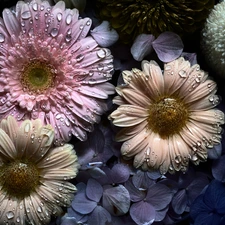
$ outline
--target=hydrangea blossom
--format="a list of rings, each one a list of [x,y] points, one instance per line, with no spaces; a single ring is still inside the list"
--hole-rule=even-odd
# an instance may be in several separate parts
[[[6,8],[3,12],[3,19],[0,19],[0,103],[0,118],[3,118],[10,114],[15,116],[18,121],[28,118],[33,119],[40,118],[44,124],[51,124],[55,129],[56,144],[69,141],[72,134],[82,141],[86,139],[86,132],[92,131],[94,123],[99,122],[101,114],[106,111],[107,107],[105,101],[108,97],[108,95],[114,93],[114,86],[107,82],[111,78],[113,70],[112,57],[110,50],[99,47],[97,43],[92,37],[88,35],[92,22],[90,18],[81,19],[77,9],[65,9],[65,3],[60,1],[55,5],[51,7],[47,1],[33,0],[30,2],[19,1],[16,6],[14,11]]]

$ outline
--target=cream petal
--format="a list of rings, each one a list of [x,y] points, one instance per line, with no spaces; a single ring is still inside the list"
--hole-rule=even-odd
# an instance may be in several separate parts
[[[145,152],[146,150],[146,146],[147,146],[149,142],[148,143],[148,138],[150,134],[148,130],[147,132],[146,129],[144,129],[135,136],[131,139],[123,143],[123,145],[121,147],[121,154],[126,157],[132,157],[140,152]]]
[[[198,89],[200,85],[201,87],[203,82],[204,84],[208,76],[208,74],[207,73],[201,70],[200,71],[200,67],[197,63],[187,70],[187,79],[180,88],[178,92],[179,92],[181,96],[191,96],[193,92],[194,92],[197,87]],[[213,83],[212,79],[211,82]]]
[[[189,110],[191,111],[206,110],[211,109],[218,105],[220,102],[220,97],[216,95],[212,94],[213,95],[209,95],[204,98],[197,101],[193,102],[190,104],[189,105]]]
[[[147,108],[152,101],[148,98],[148,96],[142,94],[142,92],[137,90],[133,90],[129,88],[121,88],[117,87],[116,90],[119,95],[125,99],[128,104],[130,104],[139,106],[143,108]]]
[[[135,155],[133,163],[133,165],[135,168],[144,167],[145,169],[146,159],[146,155],[144,151],[140,151],[139,153]]]
[[[128,104],[127,100],[126,102],[125,99],[124,99],[120,96],[115,96],[113,100],[113,104],[121,105],[124,104]]]
[[[142,60],[142,69],[145,74],[149,76],[149,81],[153,87],[153,88],[157,93],[159,96],[163,94],[164,92],[164,79],[162,73],[162,71],[158,64],[154,61],[152,60],[149,62],[144,60],[143,62]]]
[[[61,180],[71,179],[75,177],[78,171],[79,166],[77,161],[77,157],[75,153],[72,145],[66,144],[63,146],[52,149],[48,155],[46,155],[44,159],[40,161],[37,165],[41,170],[41,172],[40,176],[41,176],[46,179],[50,179]]]
[[[2,154],[2,157],[7,159],[7,158],[11,160],[15,159],[17,155],[18,154],[14,144],[13,143],[9,136],[1,129],[0,130],[0,154]]]
[[[166,160],[168,160],[169,159],[164,157],[168,156],[169,148],[168,143],[168,139],[162,139],[158,134],[154,133],[152,133],[148,140],[149,144],[149,151],[147,151],[146,156],[148,163],[149,167],[156,169],[158,169],[161,164]]]
[[[115,139],[119,142],[126,141],[132,138],[137,134],[141,132],[147,125],[148,123],[147,121],[143,121],[143,122],[133,127],[129,127],[121,129],[116,135]]]
[[[64,207],[68,207],[71,203],[74,196],[74,191],[72,192],[68,192],[66,193],[60,192],[59,187],[52,186],[52,183],[47,180],[45,180],[42,185],[38,188],[37,192],[39,196],[41,196],[45,197],[43,198],[48,200],[49,206],[52,206],[52,212],[55,207],[59,212],[60,212],[58,207],[62,206]]]
[[[108,117],[113,120],[114,125],[124,127],[128,127],[136,125],[141,123],[147,119],[148,114],[147,110],[143,108],[138,106],[128,105],[121,105]]]
[[[164,65],[164,83],[165,81],[164,93],[172,95],[174,93],[185,83],[188,78],[190,67],[190,63],[189,61],[185,61],[183,57],[178,58],[178,59],[168,63]]]
[[[183,97],[184,97],[183,100],[186,104],[190,104],[191,103],[202,99],[208,97],[206,96],[214,95],[216,91],[217,87],[216,83],[214,81],[210,80],[206,80],[205,82],[201,83],[193,90],[192,90],[188,88],[183,90],[181,88],[180,92]]]
[[[0,128],[4,130],[9,136],[13,142],[15,146],[15,142],[17,135],[18,130],[18,126],[17,122],[14,117],[10,116],[8,116],[7,119],[3,119],[0,124]]]
[[[180,135],[173,135],[173,136],[169,138],[169,145],[170,159],[173,167],[176,171],[183,170],[181,171],[186,171],[188,164],[188,163],[190,156],[191,149],[190,148],[183,140]]]
[[[221,111],[217,109],[210,109],[212,110],[202,111],[197,111],[191,112],[190,119],[195,120],[197,122],[199,122],[209,124],[224,124],[224,113]]]

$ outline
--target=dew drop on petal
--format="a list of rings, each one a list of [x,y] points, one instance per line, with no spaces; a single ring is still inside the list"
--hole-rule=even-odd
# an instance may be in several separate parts
[[[166,65],[165,68],[165,70],[170,70],[171,68],[171,66],[170,65]]]
[[[66,16],[66,24],[69,25],[71,23],[72,19],[72,15],[71,14],[68,14],[67,18]]]
[[[14,217],[14,213],[12,211],[8,211],[6,214],[6,216],[8,219],[12,219]]]
[[[37,11],[38,9],[38,4],[36,3],[34,3],[32,7],[34,11]]]
[[[177,73],[181,76],[179,77],[185,78],[187,76],[186,71],[182,70]]]
[[[5,39],[5,37],[1,32],[0,34],[0,43],[3,43]]]
[[[60,22],[62,19],[62,13],[58,13],[57,16],[57,20]]]
[[[31,16],[31,12],[30,11],[26,11],[22,13],[21,16],[23,19],[29,19]]]
[[[101,49],[97,51],[97,56],[100,58],[105,58],[106,57],[106,53],[104,49]]]
[[[58,29],[57,28],[53,28],[50,33],[52,37],[56,37],[58,34]]]

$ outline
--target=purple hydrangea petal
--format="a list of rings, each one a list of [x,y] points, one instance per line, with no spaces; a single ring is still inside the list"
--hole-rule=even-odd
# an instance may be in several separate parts
[[[138,61],[142,61],[143,60],[145,56],[149,55],[153,50],[152,47],[152,43],[155,39],[155,37],[153,35],[149,34],[139,34],[134,41],[132,46],[131,49],[131,53],[134,59]]]
[[[103,195],[103,199],[102,203],[104,208],[108,210],[112,215],[117,215],[117,216],[126,214],[128,212],[130,205],[130,197],[129,193],[126,188],[122,185],[119,185],[119,186],[108,188],[104,190]]]
[[[178,191],[173,197],[172,202],[172,206],[174,210],[177,214],[181,214],[185,211],[187,204],[187,197],[186,190],[184,189],[182,189]]]
[[[90,168],[89,172],[91,176],[92,177],[96,179],[98,179],[104,177],[105,177],[105,173],[101,168],[95,167],[91,169]]]
[[[155,216],[155,221],[161,221],[165,218],[167,211],[168,213],[168,208],[170,207],[165,207],[167,208],[158,211],[157,209]]]
[[[158,178],[162,177],[162,174],[158,171],[160,170],[155,170],[153,171],[147,172],[147,175],[150,179],[155,180],[160,179]]]
[[[112,169],[111,170],[111,178],[113,183],[117,184],[126,182],[129,178],[130,174],[130,170],[128,166],[124,164],[120,163],[119,163],[115,165],[114,165]]]
[[[61,221],[60,225],[79,225],[80,224],[79,221],[78,221],[73,217],[63,217]]]
[[[88,198],[96,202],[99,202],[101,198],[103,193],[103,189],[101,185],[97,181],[93,179],[89,179],[87,183],[86,194]]]
[[[131,205],[130,210],[130,215],[133,220],[139,225],[149,225],[153,223],[155,219],[155,210],[153,206],[147,202],[143,201],[139,201],[141,202],[134,203]]]
[[[98,205],[90,215],[88,219],[88,224],[91,225],[105,225],[110,222],[111,222],[111,216],[108,211],[103,208],[104,207],[99,206]]]
[[[182,52],[181,57],[183,57],[190,62],[191,66],[197,64],[197,54],[196,53],[192,53]]]
[[[100,25],[94,28],[90,33],[91,35],[101,47],[108,47],[115,43],[118,39],[119,38],[118,34],[114,29],[110,28],[110,25],[108,21],[103,21]]]
[[[63,216],[66,217],[64,216],[68,217],[72,217],[75,218],[77,222],[86,222],[88,217],[89,216],[85,215],[79,213],[72,209],[74,208],[70,207],[68,208],[67,209],[67,213]]]
[[[132,176],[132,181],[133,183],[136,188],[142,188],[146,189],[154,183],[153,180],[150,179],[147,173],[148,172],[144,172],[140,170],[139,169],[133,177]]]
[[[156,210],[161,210],[165,208],[170,202],[172,198],[173,195],[171,190],[166,186],[162,184],[158,183],[151,185],[148,190],[146,198],[146,201],[150,203]]]
[[[222,155],[219,159],[215,160],[214,161],[212,165],[212,173],[214,178],[222,182],[225,182],[225,155]]]
[[[173,60],[174,60],[180,56],[183,50],[183,43],[180,37],[176,34],[168,31],[161,34],[157,37],[157,39],[152,42],[152,45],[159,59],[163,62],[169,62]]]
[[[87,198],[85,191],[86,190],[82,188],[87,186],[86,185],[81,183],[77,185],[78,191],[75,196],[73,201],[71,205],[73,209],[79,213],[84,214],[84,215],[89,213],[93,211],[93,210],[97,205],[97,203]],[[80,190],[79,187],[82,187]]]
[[[188,200],[188,204],[190,205],[202,191],[209,183],[209,180],[207,175],[199,172],[200,173],[196,173],[195,178],[186,189]]]
[[[204,194],[204,200],[205,204],[209,207],[211,207],[215,209],[221,213],[225,214],[225,184],[216,180],[213,180],[207,188]]]
[[[129,192],[131,201],[136,202],[137,202],[144,199],[146,196],[146,192],[145,190],[137,189],[133,184],[131,180],[129,180],[125,183],[125,187],[128,191]]]
[[[211,149],[208,150],[208,158],[213,159],[217,159],[221,156],[222,152],[222,144],[217,144],[219,145],[216,145]]]

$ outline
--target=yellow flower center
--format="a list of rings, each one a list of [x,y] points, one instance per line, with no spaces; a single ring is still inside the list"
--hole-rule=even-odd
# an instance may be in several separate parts
[[[54,85],[54,77],[55,79],[54,69],[49,66],[48,64],[41,62],[37,61],[39,62],[32,62],[26,66],[23,70],[21,78],[21,82],[24,88],[25,88],[32,92],[38,93],[42,92],[46,90]]]
[[[0,183],[3,188],[3,190],[7,192],[10,195],[19,198],[23,198],[30,195],[31,192],[35,191],[36,188],[39,184],[40,179],[39,174],[39,172],[35,165],[29,163],[25,163],[17,161],[13,162],[5,165],[0,168]]]
[[[154,132],[159,134],[161,138],[166,138],[170,136],[180,132],[185,125],[187,121],[189,116],[189,112],[186,106],[183,102],[176,98],[167,97],[163,97],[151,105],[148,111],[149,112],[148,123],[150,129]]]

